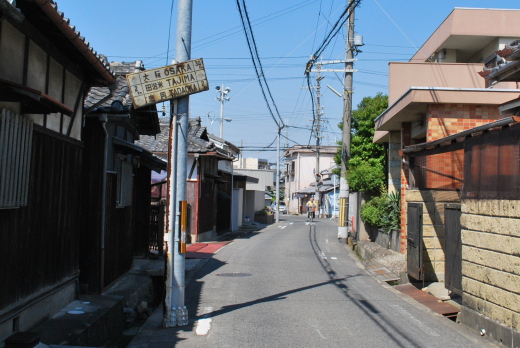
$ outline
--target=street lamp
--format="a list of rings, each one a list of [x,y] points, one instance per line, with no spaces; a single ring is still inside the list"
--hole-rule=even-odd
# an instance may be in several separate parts
[[[224,119],[223,117],[224,107],[224,103],[225,101],[229,101],[230,99],[228,95],[230,91],[230,87],[225,87],[222,83],[222,86],[216,86],[215,88],[218,93],[219,91],[219,93],[216,98],[221,103],[220,114],[220,130],[219,137],[223,139],[223,121],[226,120],[227,122],[231,122],[233,120],[229,118]]]

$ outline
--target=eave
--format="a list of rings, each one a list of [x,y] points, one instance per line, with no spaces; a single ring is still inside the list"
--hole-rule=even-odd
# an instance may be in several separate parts
[[[376,131],[400,131],[402,122],[411,122],[421,120],[425,114],[430,104],[450,104],[483,105],[500,105],[510,100],[517,98],[520,93],[520,90],[488,89],[438,88],[440,87],[411,87],[406,93],[380,115],[375,121],[375,127]]]

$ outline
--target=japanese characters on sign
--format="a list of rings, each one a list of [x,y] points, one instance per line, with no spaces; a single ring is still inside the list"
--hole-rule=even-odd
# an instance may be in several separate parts
[[[209,87],[202,59],[196,59],[177,64],[149,70],[127,75],[127,80],[135,108],[139,108],[148,105],[154,104],[207,90]]]

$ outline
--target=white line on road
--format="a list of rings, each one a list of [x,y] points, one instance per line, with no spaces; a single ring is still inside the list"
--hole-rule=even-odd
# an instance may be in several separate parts
[[[329,240],[327,239],[325,240],[328,245],[329,241]]]
[[[213,307],[204,307],[203,313],[207,313],[205,314],[203,315],[203,319],[198,320],[196,323],[196,334],[200,336],[201,335],[207,335],[211,327],[211,323],[212,319],[209,315],[208,313],[210,313],[213,311]]]
[[[310,325],[316,330],[316,331],[322,339],[326,339],[328,338],[324,336],[320,330],[318,326],[318,325],[313,323],[313,324]]]
[[[326,338],[317,327],[316,330],[321,338],[323,339],[327,339]]]
[[[331,257],[332,260],[337,260],[337,257]]]

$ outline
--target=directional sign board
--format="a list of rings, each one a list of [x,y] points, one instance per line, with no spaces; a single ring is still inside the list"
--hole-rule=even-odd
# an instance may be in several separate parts
[[[133,74],[127,75],[127,79],[135,109],[149,105],[204,91],[209,89],[209,87],[202,59],[197,59],[159,68],[148,70]]]

